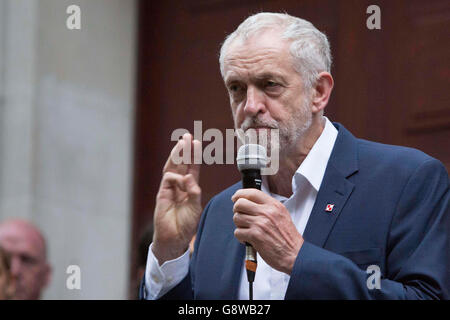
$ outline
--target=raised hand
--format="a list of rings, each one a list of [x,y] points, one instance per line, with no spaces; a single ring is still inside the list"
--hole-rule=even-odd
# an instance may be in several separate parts
[[[186,251],[193,236],[195,235],[202,211],[201,202],[201,190],[198,184],[199,180],[200,164],[194,164],[194,154],[201,154],[201,144],[198,140],[193,140],[191,134],[185,134],[178,142],[172,150],[163,170],[163,175],[156,200],[156,205],[154,215],[154,230],[153,245],[152,249],[155,256],[161,264],[168,260],[174,259],[180,256]],[[186,150],[190,150],[190,155],[186,154]],[[180,163],[181,158],[184,162]]]

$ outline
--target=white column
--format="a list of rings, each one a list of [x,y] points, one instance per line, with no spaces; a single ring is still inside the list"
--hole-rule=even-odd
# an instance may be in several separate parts
[[[31,218],[32,204],[33,172],[33,145],[35,84],[36,32],[37,1],[17,0],[2,0],[0,6],[0,110],[0,218],[13,216],[27,218]]]
[[[123,299],[127,297],[129,270],[129,248],[131,208],[132,146],[134,108],[136,13],[135,0],[46,0],[0,0],[0,98],[0,176],[0,220],[14,215],[30,219],[41,229],[47,239],[49,258],[53,268],[53,279],[43,298],[58,299]],[[75,3],[81,7],[81,30],[67,30],[66,25],[66,7]],[[69,265],[78,265],[81,270],[81,290],[69,290],[66,286],[66,270]]]

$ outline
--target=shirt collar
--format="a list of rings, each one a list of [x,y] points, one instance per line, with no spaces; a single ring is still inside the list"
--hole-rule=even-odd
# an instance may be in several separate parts
[[[325,121],[325,127],[315,144],[297,170],[293,178],[293,192],[295,192],[298,186],[297,176],[300,175],[307,179],[313,188],[318,191],[322,182],[328,162],[336,140],[338,132],[328,118],[324,117]]]
[[[324,176],[328,161],[334,146],[338,133],[337,129],[333,125],[328,118],[324,116],[325,122],[325,127],[321,134],[306,157],[296,171],[292,179],[292,188],[293,194],[298,190],[302,183],[302,180],[306,179],[314,189],[318,192]],[[277,195],[271,193],[268,187],[267,179],[263,176],[262,190],[271,195],[279,200],[284,199],[284,197]]]

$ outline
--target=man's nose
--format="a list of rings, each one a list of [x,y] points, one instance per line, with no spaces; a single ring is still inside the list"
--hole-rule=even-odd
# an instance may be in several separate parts
[[[21,273],[22,265],[21,261],[19,257],[12,256],[11,259],[11,273],[13,277],[18,277]]]
[[[263,113],[266,111],[266,107],[264,101],[263,93],[258,90],[257,88],[250,86],[247,89],[246,103],[244,107],[244,111],[247,116],[255,116],[259,113]]]

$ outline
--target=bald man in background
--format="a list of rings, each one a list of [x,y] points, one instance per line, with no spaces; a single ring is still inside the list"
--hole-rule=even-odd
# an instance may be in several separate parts
[[[40,231],[33,225],[27,221],[19,219],[12,219],[0,223],[0,245],[9,255],[11,260],[10,262],[11,274],[15,281],[16,288],[15,293],[13,298],[23,300],[36,300],[41,298],[42,291],[46,288],[50,281],[51,277],[51,268],[47,261],[46,250],[46,243],[44,238]]]

